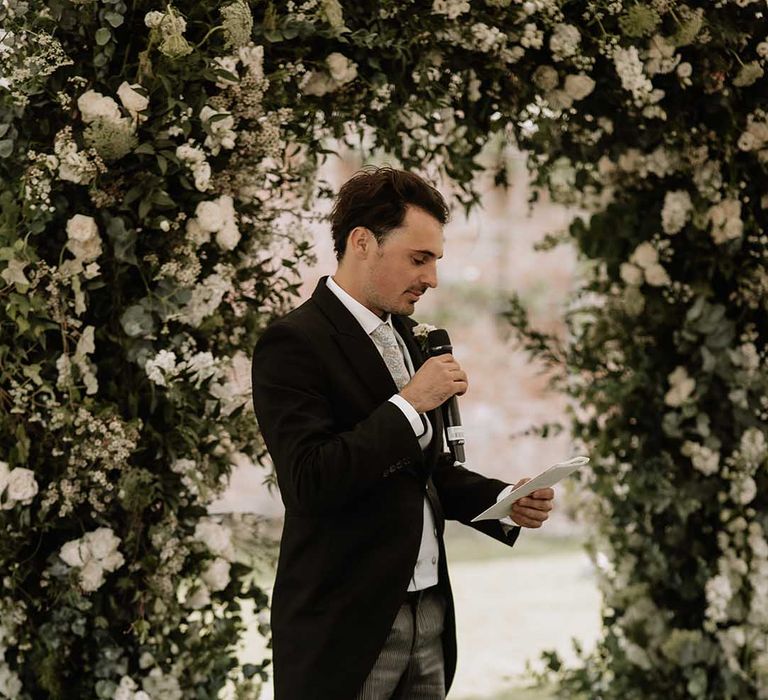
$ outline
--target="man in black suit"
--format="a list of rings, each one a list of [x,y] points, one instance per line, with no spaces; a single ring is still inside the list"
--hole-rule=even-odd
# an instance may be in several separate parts
[[[443,541],[444,520],[455,519],[467,524],[512,486],[465,469],[444,450],[441,403],[468,390],[467,377],[451,354],[426,359],[412,332],[414,305],[426,290],[437,286],[437,263],[443,253],[443,227],[449,214],[442,196],[418,176],[388,168],[364,169],[341,187],[331,218],[338,268],[333,278],[323,277],[309,300],[264,331],[253,356],[253,392],[256,415],[275,468],[286,511],[272,605],[275,700],[364,700],[382,698],[444,699],[455,671],[456,647],[453,606]],[[552,507],[553,490],[544,488],[515,503],[506,522],[486,521],[470,525],[511,546],[522,527],[541,527]]]

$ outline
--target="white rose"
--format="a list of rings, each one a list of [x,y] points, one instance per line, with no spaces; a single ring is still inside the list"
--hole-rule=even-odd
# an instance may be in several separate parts
[[[104,572],[100,563],[94,559],[86,562],[80,571],[79,577],[81,585],[84,591],[89,592],[97,590],[104,583]]]
[[[102,252],[101,241],[95,220],[90,216],[75,214],[67,223],[66,229],[68,236],[66,247],[79,259],[84,262],[90,262],[96,259]]]
[[[134,118],[138,116],[138,112],[145,110],[149,104],[149,98],[136,91],[136,88],[141,88],[141,84],[130,84],[125,81],[117,89],[117,94],[124,106]]]
[[[38,485],[35,479],[34,474],[31,470],[19,467],[12,470],[9,475],[7,485],[7,496],[17,501],[29,503],[38,492]]]
[[[339,52],[332,52],[326,59],[326,64],[332,78],[340,85],[347,83],[355,79],[357,75],[357,65]]]
[[[118,551],[114,551],[107,555],[107,556],[100,560],[102,567],[107,571],[113,571],[122,566],[125,562],[123,555]]]
[[[122,117],[118,104],[111,97],[107,97],[93,90],[89,90],[81,95],[76,102],[80,111],[82,119],[85,123],[89,123],[99,118],[103,118],[109,121],[119,121]]]
[[[223,250],[233,250],[237,245],[240,240],[241,235],[235,222],[233,219],[228,219],[220,230],[216,234],[216,241]]]
[[[634,286],[640,286],[643,281],[643,271],[635,265],[630,263],[622,263],[620,267],[620,275],[622,279],[626,284]]]
[[[584,73],[575,75],[568,75],[565,80],[565,91],[572,99],[577,101],[585,98],[594,91],[595,81]]]
[[[60,558],[67,564],[72,567],[80,567],[84,565],[86,561],[91,558],[90,550],[78,539],[69,541],[62,546],[59,553]]]
[[[211,591],[220,591],[225,589],[229,582],[230,578],[230,563],[224,559],[219,557],[209,564],[200,577]]]
[[[195,214],[198,223],[201,229],[208,232],[216,232],[220,230],[224,224],[224,218],[218,201],[205,201],[198,203]]]
[[[116,550],[121,540],[114,533],[111,528],[107,528],[101,527],[85,535],[84,540],[89,546],[94,557],[98,559],[102,559],[106,557]]]

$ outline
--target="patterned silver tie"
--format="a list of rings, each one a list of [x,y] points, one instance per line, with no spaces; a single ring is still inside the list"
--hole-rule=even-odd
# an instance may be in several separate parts
[[[409,382],[410,378],[401,349],[395,337],[393,328],[387,323],[383,323],[370,334],[379,349],[397,387],[399,391]]]

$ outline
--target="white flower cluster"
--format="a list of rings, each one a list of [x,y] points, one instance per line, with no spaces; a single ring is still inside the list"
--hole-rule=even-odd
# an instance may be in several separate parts
[[[720,465],[720,456],[719,452],[701,444],[690,441],[686,441],[682,444],[681,453],[685,456],[689,457],[695,469],[706,475],[711,475],[718,472]]]
[[[171,59],[176,59],[184,56],[192,52],[192,47],[183,35],[186,29],[186,21],[176,12],[172,6],[168,5],[165,13],[157,11],[150,11],[145,16],[145,25],[158,35],[161,40],[159,51]]]
[[[207,564],[198,581],[193,582],[191,589],[185,599],[185,605],[192,609],[200,609],[210,604],[211,600],[210,593],[224,590],[230,581],[230,568],[235,556],[230,529],[210,519],[204,519],[198,522],[194,535],[194,539],[204,544],[211,553],[215,555],[215,559]]]
[[[217,111],[206,105],[201,110],[199,116],[205,130],[208,134],[204,142],[204,146],[208,148],[213,155],[218,155],[221,149],[230,150],[234,148],[237,135],[234,129],[235,125],[234,117],[230,113]]]
[[[746,128],[739,137],[738,145],[741,150],[748,152],[756,152],[759,160],[762,164],[768,162],[768,116],[764,111],[760,110],[748,115]]]
[[[683,229],[690,218],[693,207],[690,195],[687,191],[681,190],[676,191],[669,191],[666,193],[661,216],[662,220],[662,227],[665,233],[669,235],[674,235],[678,233]]]
[[[432,9],[433,13],[446,16],[450,19],[454,19],[470,10],[470,4],[468,0],[433,0]]]
[[[696,388],[696,380],[689,376],[686,368],[682,366],[678,366],[668,377],[670,388],[664,399],[666,404],[672,407],[679,407],[688,401]]]
[[[7,462],[0,461],[0,510],[10,510],[19,505],[25,506],[30,504],[38,492],[38,485],[33,472],[27,468],[17,467],[10,469]]]
[[[197,328],[205,318],[216,312],[225,296],[233,291],[233,280],[235,272],[233,266],[217,263],[214,267],[214,271],[193,288],[189,299],[179,312],[172,314],[169,318],[173,320],[178,320],[191,326]]]
[[[113,571],[124,564],[124,556],[117,550],[121,540],[116,536],[111,528],[102,527],[88,533],[81,538],[70,541],[64,544],[59,553],[60,558],[69,566],[80,569],[79,578],[82,589],[87,592],[96,591],[104,582],[104,573]]]
[[[652,286],[660,287],[669,285],[671,281],[665,269],[660,263],[657,248],[647,240],[638,245],[627,263],[622,263],[620,267],[620,275],[626,284],[637,287],[641,286],[644,281]]]
[[[715,243],[719,245],[742,237],[744,225],[741,216],[741,202],[737,199],[729,197],[710,207],[707,213],[708,218],[712,225],[711,235]]]
[[[159,667],[154,667],[142,681],[142,688],[153,700],[157,699],[168,700],[182,700],[183,694],[178,679],[172,674],[164,674]]]
[[[223,382],[213,382],[209,389],[212,396],[218,399],[220,406],[219,410],[222,416],[229,416],[236,410],[242,407],[251,405],[251,362],[247,355],[241,350],[237,350],[233,355],[225,372],[225,378]]]
[[[176,157],[186,166],[190,169],[194,180],[195,188],[199,191],[203,192],[208,190],[210,184],[211,168],[202,149],[193,145],[192,140],[188,143],[180,145],[176,148]]]
[[[119,685],[111,699],[114,700],[152,700],[150,695],[149,695],[144,691],[138,689],[138,686],[134,680],[129,676],[123,676],[120,681]]]
[[[554,61],[560,61],[573,56],[578,52],[580,44],[581,38],[580,32],[575,26],[564,23],[560,23],[555,26],[549,41],[549,46]]]
[[[631,93],[635,106],[643,109],[643,115],[649,118],[654,117],[664,118],[664,111],[654,106],[664,97],[664,91],[660,89],[654,89],[652,82],[644,72],[643,65],[636,47],[632,46],[626,48],[616,48],[613,58],[615,67],[624,89]]]
[[[338,52],[333,52],[325,59],[326,69],[307,73],[301,83],[300,87],[303,93],[308,95],[321,96],[334,91],[354,80],[357,76],[357,64]]]
[[[103,162],[97,152],[92,148],[87,151],[80,151],[73,137],[71,127],[67,126],[57,133],[54,142],[54,149],[56,161],[54,167],[58,167],[58,177],[63,180],[72,182],[76,184],[88,184],[96,177],[97,173],[105,169]]]
[[[198,203],[195,213],[195,217],[188,220],[186,227],[187,239],[198,247],[210,241],[211,234],[215,234],[216,241],[221,248],[226,251],[233,250],[242,238],[238,227],[233,198],[229,195],[222,195],[216,199]]]
[[[138,110],[147,107],[148,101],[124,82],[121,86],[127,108],[133,117],[124,117],[114,99],[93,90],[88,90],[78,98],[77,103],[83,122],[88,125],[83,137],[86,144],[92,147],[106,160],[117,160],[133,148],[136,143],[135,138],[136,121],[138,121]]]

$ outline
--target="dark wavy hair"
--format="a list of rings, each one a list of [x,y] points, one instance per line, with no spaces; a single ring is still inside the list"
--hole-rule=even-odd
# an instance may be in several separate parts
[[[337,260],[341,260],[346,250],[348,235],[357,225],[370,229],[380,244],[388,233],[402,224],[408,205],[419,207],[444,225],[448,221],[449,211],[443,196],[425,180],[415,174],[387,167],[371,167],[360,170],[339,189],[331,215],[331,228]]]

